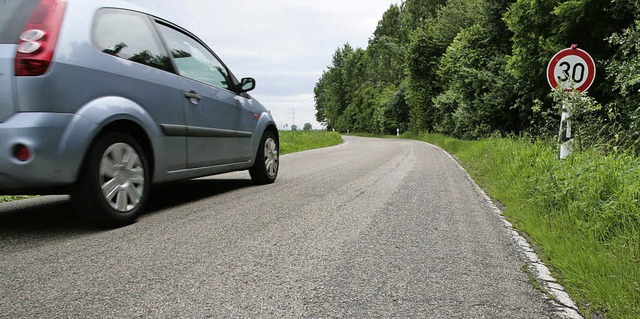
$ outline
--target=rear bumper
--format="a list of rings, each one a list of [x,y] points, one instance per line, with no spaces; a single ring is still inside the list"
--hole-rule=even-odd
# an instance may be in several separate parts
[[[80,168],[89,136],[72,136],[72,128],[87,127],[86,133],[96,126],[80,116],[73,114],[49,113],[17,113],[0,124],[0,194],[32,193],[36,190],[63,187],[73,184]],[[13,150],[17,145],[24,145],[28,147],[32,156],[26,161],[22,162],[13,156]]]

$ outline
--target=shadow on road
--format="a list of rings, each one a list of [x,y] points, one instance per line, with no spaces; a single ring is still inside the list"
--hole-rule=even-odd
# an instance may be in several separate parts
[[[204,199],[210,197],[215,196],[234,191],[239,189],[251,187],[255,185],[250,179],[223,179],[204,178],[200,179],[190,180],[185,181],[155,186],[151,194],[151,198],[146,215],[153,214],[163,210]]]
[[[55,237],[88,234],[105,231],[96,228],[85,222],[76,214],[68,196],[45,196],[35,198],[0,204],[0,242],[12,238],[18,241],[18,237],[25,238],[32,237]],[[250,179],[220,179],[204,178],[154,186],[148,206],[144,216],[156,214],[168,209],[239,189],[254,186]]]
[[[58,236],[63,233],[72,234],[90,233],[96,231],[95,228],[85,223],[77,217],[69,200],[69,196],[47,196],[0,204],[0,239],[3,240],[10,234],[14,235],[21,234],[27,237],[34,236],[41,237]]]

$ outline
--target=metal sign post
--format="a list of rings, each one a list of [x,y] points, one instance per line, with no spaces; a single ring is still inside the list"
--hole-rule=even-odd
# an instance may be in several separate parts
[[[547,79],[549,84],[553,90],[561,89],[565,91],[571,91],[576,90],[582,92],[586,91],[593,83],[596,73],[595,63],[591,56],[585,51],[577,48],[575,43],[571,47],[560,51],[556,53],[549,63],[547,69]],[[565,159],[573,152],[573,141],[571,129],[571,110],[574,106],[570,103],[565,101],[562,106],[562,112],[559,136],[560,148],[560,159]]]

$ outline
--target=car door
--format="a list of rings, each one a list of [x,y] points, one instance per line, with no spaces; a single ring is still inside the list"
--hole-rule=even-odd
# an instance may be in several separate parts
[[[185,111],[187,126],[186,130],[187,138],[187,159],[189,168],[195,168],[247,161],[251,159],[251,140],[257,124],[256,120],[251,121],[255,115],[248,109],[244,108],[241,102],[243,98],[234,91],[235,84],[231,75],[219,59],[202,43],[187,33],[165,23],[158,23],[158,28],[164,39],[171,53],[173,62],[177,72],[181,77],[178,81],[185,97]]]
[[[76,101],[88,101],[107,96],[119,96],[134,102],[144,108],[157,124],[161,127],[164,134],[161,138],[163,147],[156,150],[165,166],[157,166],[158,170],[164,172],[184,170],[187,166],[186,137],[182,132],[186,123],[183,108],[184,100],[181,96],[182,92],[175,87],[175,71],[172,65],[169,52],[164,48],[149,16],[133,11],[110,8],[102,8],[96,14],[93,22],[92,33],[93,46],[102,54],[92,57],[93,69],[87,69],[73,74],[88,74],[83,79],[89,78],[91,74],[85,72],[94,72],[99,69],[102,73],[95,79],[100,79],[99,83],[86,82],[78,85],[68,85],[74,93],[72,98]],[[76,79],[69,79],[69,83],[75,83]],[[79,105],[81,102],[75,102],[70,105]],[[111,56],[119,58],[114,60]]]

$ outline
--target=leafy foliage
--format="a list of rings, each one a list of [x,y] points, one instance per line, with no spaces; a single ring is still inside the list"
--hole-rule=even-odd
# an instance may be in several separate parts
[[[633,145],[636,152],[640,147],[640,106],[637,101],[640,101],[640,19],[636,19],[633,24],[621,32],[613,35],[608,39],[610,44],[617,48],[616,53],[608,62],[606,66],[613,89],[620,94],[610,105],[611,111],[611,115],[615,117],[615,122],[618,126],[617,129],[623,133],[617,135],[629,140],[622,144]],[[633,10],[636,17],[640,12],[640,3],[636,2]]]
[[[583,132],[591,138],[599,138],[597,144],[613,143],[617,146],[634,147],[638,145],[640,112],[636,102],[640,97],[640,36],[639,1],[631,0],[406,0],[398,5],[391,5],[383,15],[366,48],[357,50],[347,44],[336,50],[331,66],[323,73],[315,88],[317,119],[331,129],[390,134],[399,129],[415,132],[438,132],[463,138],[485,137],[497,133],[502,135],[523,134],[548,137],[557,134],[560,100],[552,98],[546,79],[546,68],[551,57],[561,49],[576,43],[593,56],[597,65],[596,82],[588,94],[599,108],[590,110],[588,114],[575,115],[591,124],[582,127]]]
[[[512,132],[517,130],[518,120],[518,113],[509,106],[514,99],[513,79],[505,68],[507,58],[506,54],[500,54],[490,41],[489,29],[482,24],[476,24],[461,31],[442,57],[438,74],[446,86],[445,91],[435,99],[435,105],[442,114],[443,121],[437,131],[464,138],[476,138],[489,135],[493,132]]]

